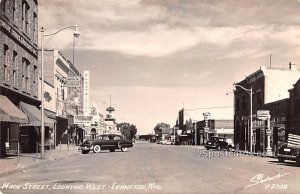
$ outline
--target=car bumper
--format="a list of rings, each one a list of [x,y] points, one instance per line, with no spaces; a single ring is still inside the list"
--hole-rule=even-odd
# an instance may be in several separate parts
[[[82,147],[81,145],[81,150],[92,150],[93,149],[93,145],[83,145]]]
[[[280,154],[279,155],[278,153],[277,158],[283,158],[289,160],[296,160],[296,156],[292,155]]]
[[[214,149],[218,148],[214,145],[205,145],[205,148]]]

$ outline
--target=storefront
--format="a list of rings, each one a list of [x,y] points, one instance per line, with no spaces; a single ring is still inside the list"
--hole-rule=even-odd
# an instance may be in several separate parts
[[[27,115],[28,119],[28,123],[20,125],[20,145],[22,152],[38,152],[37,147],[40,143],[41,135],[41,130],[40,132],[41,126],[41,110],[34,106],[23,102],[20,102],[20,109]],[[51,131],[54,131],[55,121],[56,120],[50,119],[44,115],[45,137],[45,142],[49,142],[49,138],[51,138]]]
[[[19,124],[24,123],[28,123],[28,119],[26,115],[5,96],[1,95],[0,96],[0,122],[1,120],[0,127],[0,158],[2,158],[6,156],[7,152],[17,152],[17,144],[19,140]]]

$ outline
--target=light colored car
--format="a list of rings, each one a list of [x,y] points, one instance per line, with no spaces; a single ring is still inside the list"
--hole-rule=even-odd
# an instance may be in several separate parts
[[[162,140],[161,139],[160,144],[165,145],[166,145],[166,140]]]
[[[165,140],[165,144],[168,145],[173,145],[174,143],[173,142],[169,140]]]

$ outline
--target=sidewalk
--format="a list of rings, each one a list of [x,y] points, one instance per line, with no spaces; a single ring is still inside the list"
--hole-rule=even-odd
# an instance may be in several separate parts
[[[16,155],[9,155],[8,157],[0,159],[0,177],[11,175],[18,172],[23,172],[27,169],[33,168],[49,163],[56,162],[54,161],[65,159],[79,153],[78,146],[70,145],[69,144],[69,149],[66,144],[62,144],[60,148],[59,144],[55,149],[49,150],[45,150],[44,159],[39,158],[41,157],[40,153],[20,153],[19,162],[18,160],[18,156]]]

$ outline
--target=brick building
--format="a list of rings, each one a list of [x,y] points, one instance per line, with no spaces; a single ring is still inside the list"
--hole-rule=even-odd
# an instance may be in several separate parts
[[[32,108],[36,108],[40,105],[40,101],[38,99],[38,43],[38,6],[37,0],[2,0],[0,6],[0,95],[5,97],[16,107],[20,107],[21,102],[27,104]],[[13,114],[19,114],[18,109],[10,108],[15,111],[8,112],[2,111],[6,107],[1,107],[2,112],[0,134],[1,148],[0,157],[5,157],[5,148],[16,149],[16,141],[21,140],[21,148],[28,151],[35,148],[39,133],[37,127],[41,124],[30,122],[33,120],[27,116],[25,127],[23,121],[19,122],[13,119]],[[8,115],[8,119],[3,119],[3,115]],[[21,128],[21,123],[23,123]]]
[[[300,135],[300,79],[292,86],[294,87],[289,90],[288,109],[288,114],[287,129],[290,130],[286,132],[289,133]]]
[[[74,116],[83,114],[82,104],[83,100],[82,93],[82,88],[83,78],[81,74],[73,64],[67,59],[64,56],[60,51],[51,49],[44,49],[44,62],[45,66],[44,71],[45,80],[46,84],[53,85],[54,92],[53,94],[53,98],[55,102],[55,111],[56,127],[54,133],[54,144],[57,145],[60,143],[65,144],[69,141],[67,140],[75,139],[82,142],[83,136],[83,129],[79,128],[74,123]],[[67,81],[68,77],[79,77],[80,80],[79,87],[68,87]]]
[[[278,141],[285,132],[287,116],[287,99],[289,95],[288,91],[299,78],[300,76],[300,71],[296,69],[296,65],[290,63],[288,68],[284,69],[270,68],[266,68],[263,66],[258,70],[248,76],[243,80],[236,84],[248,89],[252,88],[253,93],[252,96],[252,103],[253,121],[252,126],[253,130],[252,143],[252,150],[257,151],[264,151],[266,146],[266,131],[265,122],[256,118],[257,110],[271,110],[271,118],[273,131],[272,146],[278,145]],[[238,145],[240,150],[250,150],[250,96],[248,92],[238,87],[237,86],[234,95],[234,142],[236,146]],[[274,138],[276,142],[273,144]]]

